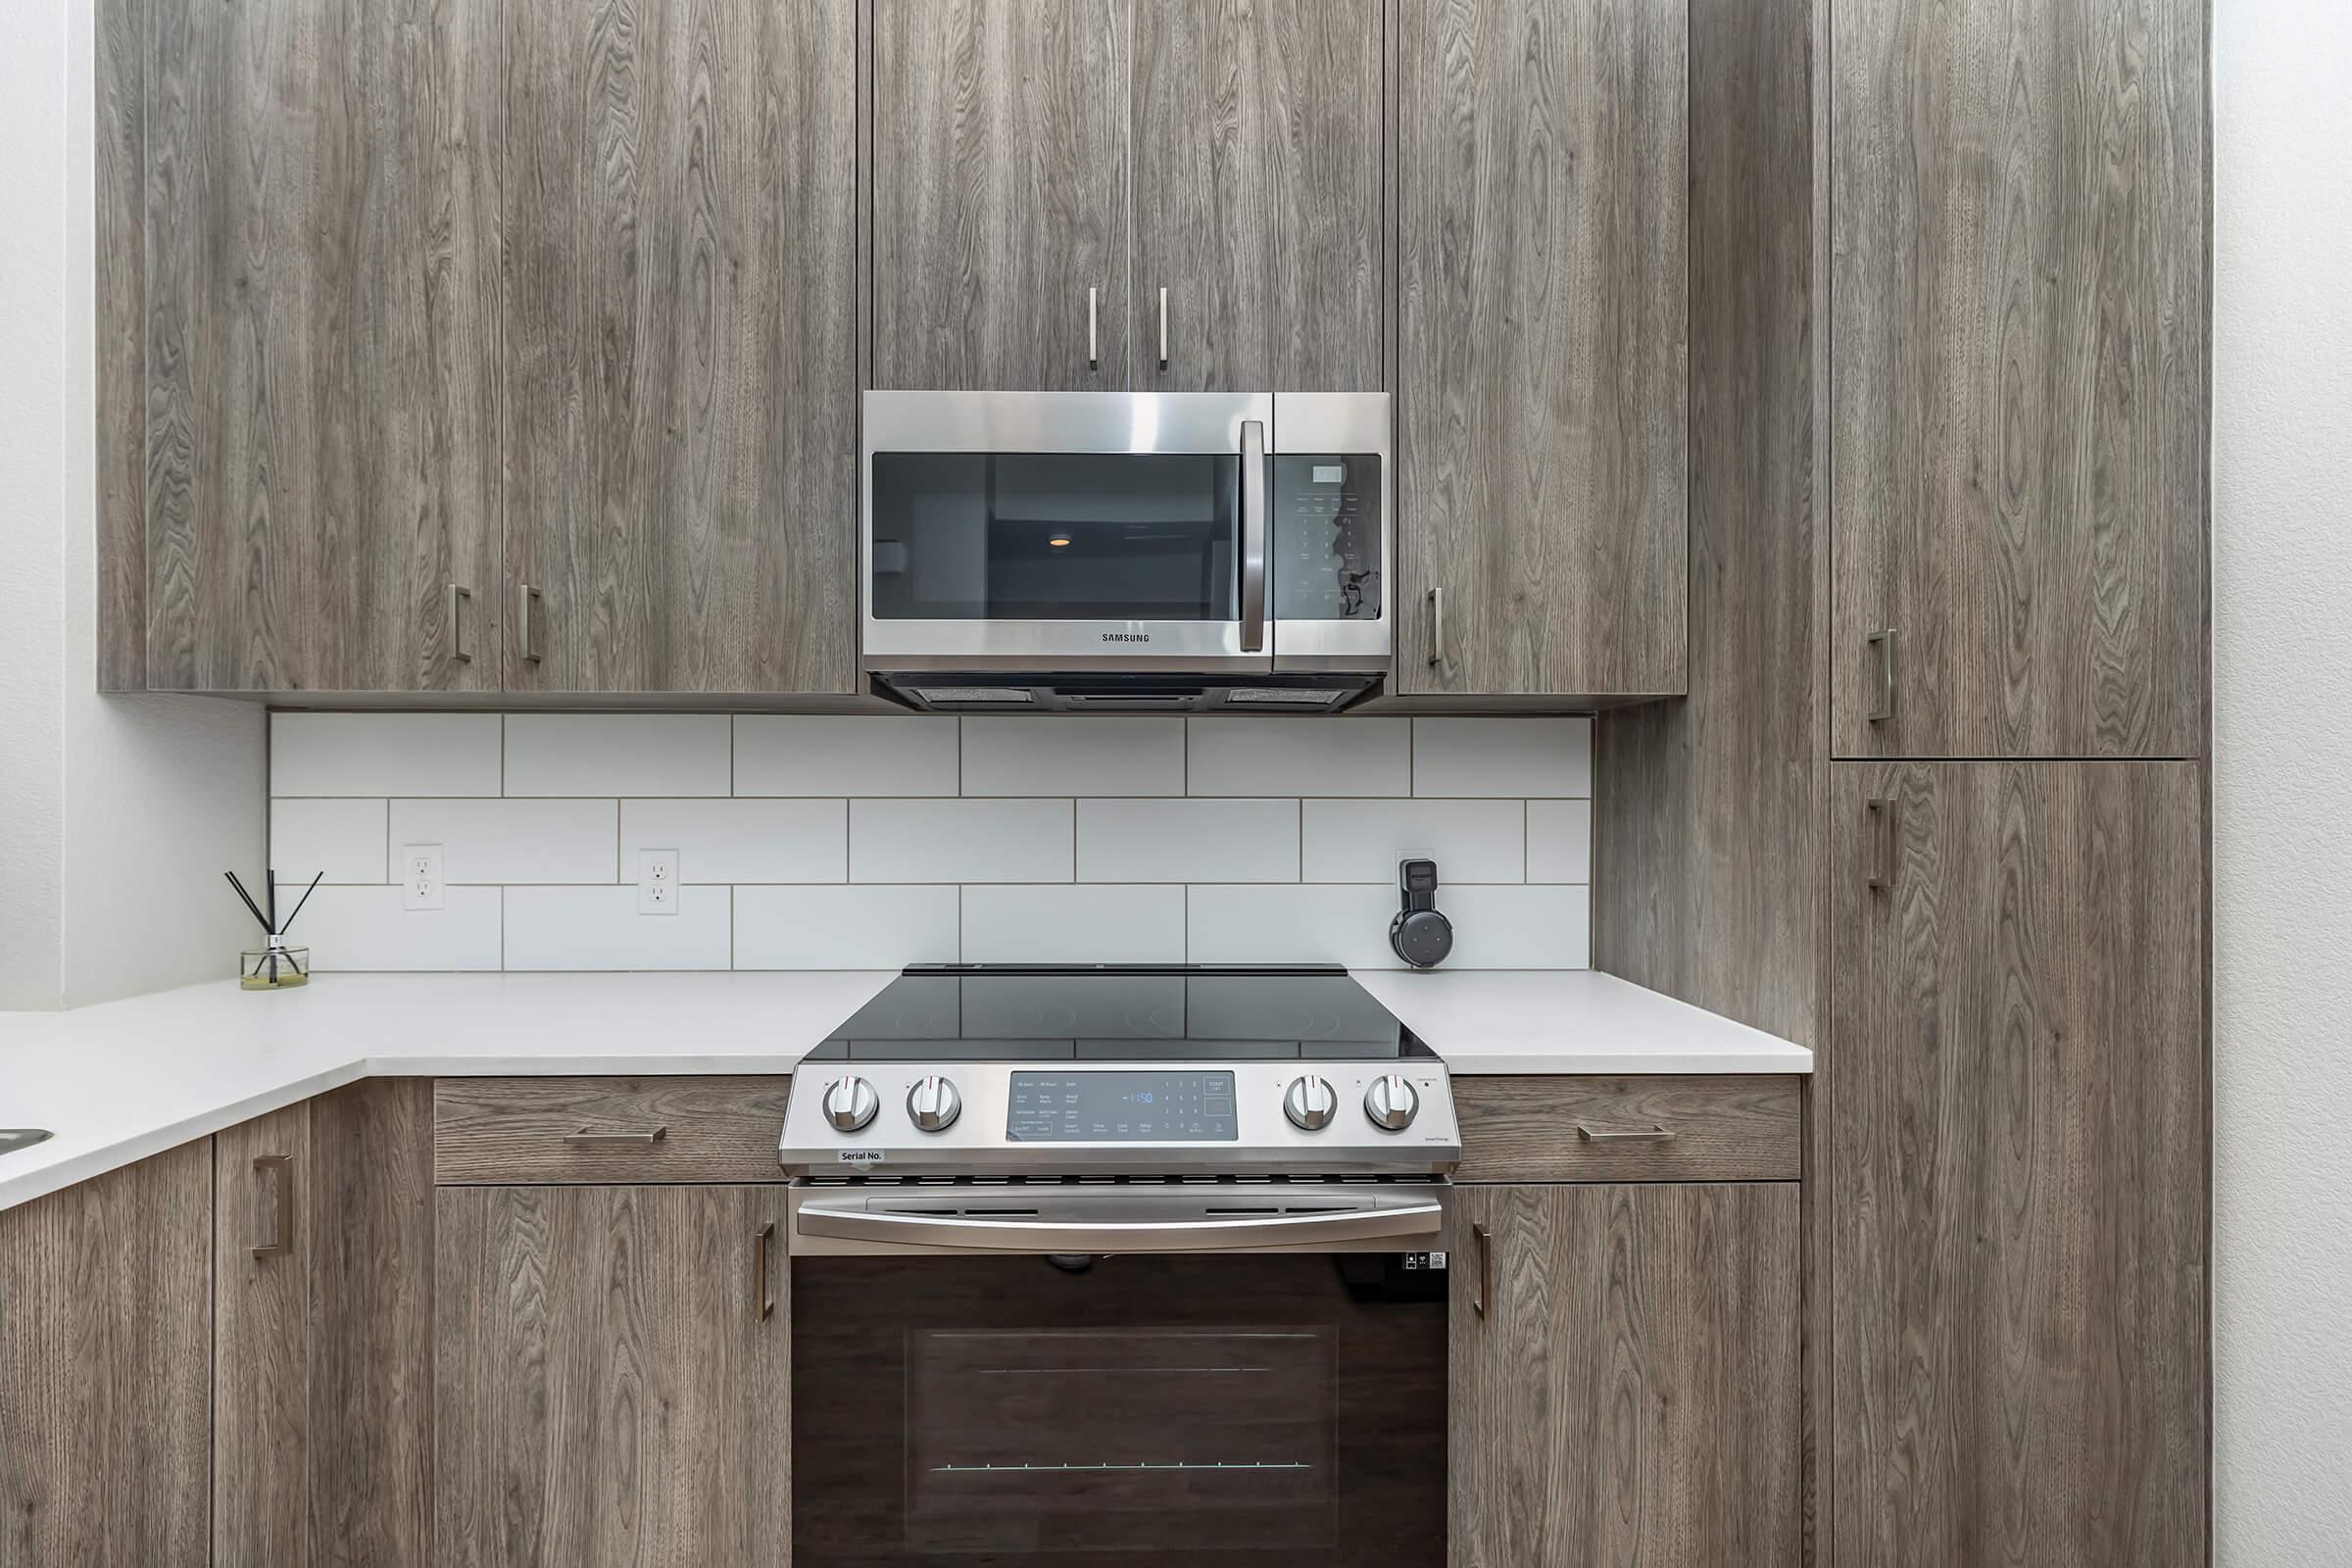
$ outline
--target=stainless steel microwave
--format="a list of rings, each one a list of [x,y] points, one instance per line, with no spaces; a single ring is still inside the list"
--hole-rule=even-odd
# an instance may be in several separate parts
[[[1386,393],[867,392],[864,396],[861,514],[862,658],[875,678],[915,706],[947,710],[1207,708],[1334,709],[1377,682],[1393,662],[1390,399]]]

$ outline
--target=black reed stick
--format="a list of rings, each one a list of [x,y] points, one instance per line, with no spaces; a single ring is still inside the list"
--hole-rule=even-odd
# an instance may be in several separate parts
[[[253,900],[243,884],[233,871],[224,872],[225,878],[254,916],[268,934],[275,934],[274,930],[259,905]]]
[[[276,934],[282,936],[292,925],[311,895],[322,879],[323,870],[314,876],[314,881],[306,889],[303,895],[287,917],[285,924]]]
[[[280,930],[276,919],[275,877],[273,868],[265,868],[267,908],[270,934],[276,935]]]

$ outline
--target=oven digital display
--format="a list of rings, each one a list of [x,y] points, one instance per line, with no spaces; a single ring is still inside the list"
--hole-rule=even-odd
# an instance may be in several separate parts
[[[1011,1142],[1107,1142],[1238,1141],[1234,1074],[1230,1071],[1145,1071],[1047,1072],[1012,1072],[1006,1137]]]

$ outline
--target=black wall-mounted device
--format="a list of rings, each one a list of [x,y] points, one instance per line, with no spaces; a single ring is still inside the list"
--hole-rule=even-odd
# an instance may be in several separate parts
[[[1399,865],[1401,907],[1391,925],[1391,946],[1400,959],[1416,968],[1432,968],[1443,962],[1450,952],[1454,938],[1450,921],[1434,906],[1439,878],[1437,864],[1431,859],[1405,859]]]

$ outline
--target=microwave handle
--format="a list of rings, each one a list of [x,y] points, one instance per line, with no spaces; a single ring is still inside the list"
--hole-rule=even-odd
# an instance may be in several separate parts
[[[1264,427],[1262,421],[1247,420],[1241,427],[1242,581],[1241,585],[1242,652],[1258,653],[1265,650],[1267,567],[1267,483]]]

